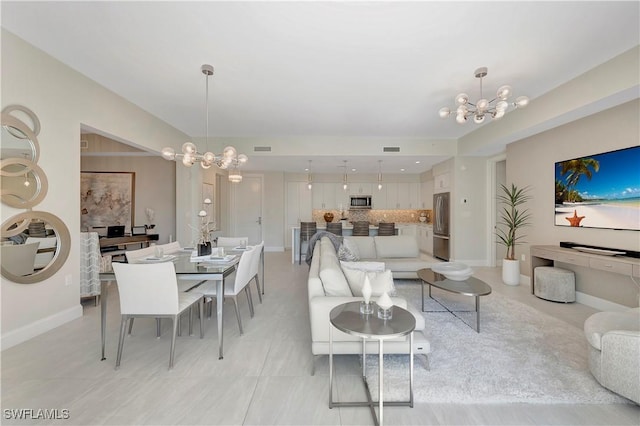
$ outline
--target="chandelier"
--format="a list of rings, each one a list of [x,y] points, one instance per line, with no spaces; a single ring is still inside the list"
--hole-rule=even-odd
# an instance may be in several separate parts
[[[529,98],[525,96],[516,97],[515,102],[508,103],[507,99],[512,95],[512,88],[508,85],[504,85],[498,88],[495,99],[489,100],[483,97],[482,86],[482,80],[487,74],[487,67],[480,67],[475,72],[475,77],[480,79],[480,100],[474,103],[469,102],[469,96],[465,93],[461,93],[456,96],[455,101],[458,106],[455,112],[456,116],[456,120],[459,124],[463,124],[467,122],[468,118],[473,117],[473,121],[477,124],[483,123],[487,115],[496,120],[502,118],[510,106],[517,108],[523,108],[527,106],[529,102]],[[441,118],[446,118],[455,113],[449,107],[444,107],[439,110],[439,114]]]
[[[225,147],[222,154],[217,155],[210,152],[200,153],[193,142],[187,142],[182,145],[181,153],[176,153],[174,149],[170,147],[164,147],[161,152],[164,159],[172,161],[180,157],[184,166],[190,167],[198,161],[203,169],[209,169],[213,164],[222,169],[230,169],[228,179],[234,183],[238,183],[242,181],[242,176],[239,169],[240,166],[248,161],[248,157],[244,154],[238,154],[236,149],[232,146]],[[209,121],[209,78],[214,72],[213,66],[206,64],[201,66],[201,71],[206,77],[206,111],[205,115],[206,129],[206,143],[208,147]]]

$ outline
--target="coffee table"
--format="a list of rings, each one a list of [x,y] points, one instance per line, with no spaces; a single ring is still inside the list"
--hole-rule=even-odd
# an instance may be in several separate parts
[[[333,326],[330,329],[329,354],[329,408],[340,407],[369,406],[375,425],[383,425],[383,406],[413,406],[413,332],[416,324],[414,316],[409,311],[397,306],[393,306],[393,314],[392,318],[384,320],[377,317],[377,308],[374,304],[374,312],[370,314],[360,314],[360,301],[341,304],[332,309],[330,313],[330,321]],[[359,402],[333,402],[333,332],[334,327],[348,334],[362,338],[362,377],[367,395],[367,401]],[[389,339],[409,335],[410,359],[410,374],[409,385],[410,397],[409,401],[383,401],[383,341]],[[366,339],[374,339],[379,341],[378,407],[379,405],[378,416],[376,416],[374,405],[366,378]]]
[[[474,312],[472,311],[453,311],[436,299],[432,297],[431,290],[432,286],[452,293],[475,297],[476,326],[475,330],[480,333],[480,320],[479,297],[490,294],[492,291],[491,287],[485,282],[473,277],[471,277],[464,281],[457,281],[448,279],[442,275],[434,272],[428,268],[424,269],[420,269],[417,273],[422,282],[422,311],[425,312],[424,301],[424,285],[428,284],[428,296],[439,304],[448,311],[470,327],[474,328],[455,313],[466,312]]]

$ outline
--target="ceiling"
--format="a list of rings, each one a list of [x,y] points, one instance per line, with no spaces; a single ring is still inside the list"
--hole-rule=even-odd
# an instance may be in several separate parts
[[[437,111],[444,106],[454,107],[453,96],[466,91],[472,99],[479,99],[479,80],[474,77],[474,69],[485,65],[489,71],[482,84],[488,98],[502,84],[512,84],[515,96],[528,95],[532,101],[563,83],[639,44],[639,2],[338,2],[21,2],[1,1],[2,27],[194,138],[205,137],[205,78],[199,67],[207,62],[216,69],[210,81],[209,138],[297,139],[373,138],[388,142],[396,139],[455,140],[479,127],[472,123],[458,125],[453,118],[441,120]],[[428,155],[360,158],[346,143],[344,154],[332,158],[303,156],[282,158],[251,156],[246,169],[303,171],[312,157],[314,172],[334,172],[344,158],[364,171],[378,173],[378,159],[384,159],[383,172],[397,171],[402,166],[412,173],[426,170],[445,157]]]

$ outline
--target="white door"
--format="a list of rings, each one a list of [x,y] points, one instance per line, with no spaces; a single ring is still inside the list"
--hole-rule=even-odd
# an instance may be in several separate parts
[[[233,236],[240,237],[247,237],[249,244],[256,244],[263,241],[262,225],[263,197],[263,177],[258,175],[244,175],[242,182],[235,184],[232,183],[233,201],[232,222]]]

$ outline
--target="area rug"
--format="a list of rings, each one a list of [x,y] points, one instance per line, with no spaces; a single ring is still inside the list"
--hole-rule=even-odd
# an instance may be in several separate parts
[[[445,311],[439,304],[428,300],[424,309],[441,312],[422,313],[426,323],[425,336],[430,341],[432,352],[429,356],[429,371],[423,357],[417,357],[414,369],[414,402],[497,403],[628,403],[622,398],[599,385],[588,370],[587,343],[582,330],[521,303],[495,293],[481,298],[481,332],[477,333],[460,319]],[[406,400],[408,396],[408,356],[386,354],[384,362],[384,386],[385,400]],[[397,291],[418,309],[421,310],[420,286],[416,280],[396,280]],[[473,299],[434,290],[433,294],[451,309],[474,310]],[[367,356],[367,375],[372,394],[376,395],[378,387],[378,371],[377,356]],[[475,328],[475,313],[458,314]]]

